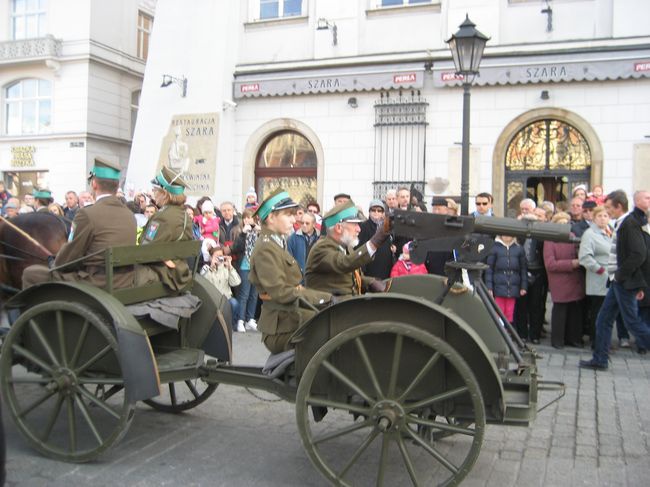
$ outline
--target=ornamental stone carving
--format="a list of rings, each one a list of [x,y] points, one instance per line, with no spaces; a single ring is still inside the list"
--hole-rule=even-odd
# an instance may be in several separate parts
[[[58,58],[61,54],[61,48],[62,44],[61,40],[55,39],[51,34],[44,37],[0,42],[0,62],[5,62],[14,60],[17,61],[37,58]]]

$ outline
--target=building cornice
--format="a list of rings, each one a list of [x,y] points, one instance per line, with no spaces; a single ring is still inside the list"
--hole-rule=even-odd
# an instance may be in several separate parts
[[[123,138],[108,136],[92,132],[66,132],[64,133],[36,134],[17,136],[0,136],[0,143],[21,143],[32,142],[34,143],[46,140],[48,141],[55,140],[86,139],[97,140],[131,146],[133,140]]]
[[[234,76],[243,75],[307,70],[312,69],[362,66],[384,64],[423,62],[432,63],[451,60],[451,55],[449,49],[424,50],[341,57],[265,63],[240,64],[235,67]],[[485,47],[484,59],[492,57],[509,57],[539,55],[547,55],[589,52],[603,52],[644,50],[650,48],[650,36],[612,39],[603,39],[502,45]]]

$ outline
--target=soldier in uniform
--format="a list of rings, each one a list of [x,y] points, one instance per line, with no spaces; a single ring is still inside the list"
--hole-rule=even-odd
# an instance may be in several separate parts
[[[298,263],[287,251],[286,237],[291,233],[295,219],[294,214],[298,206],[282,189],[277,189],[262,202],[255,213],[262,223],[262,230],[250,258],[250,268],[249,279],[256,287],[263,302],[258,328],[262,333],[262,341],[272,353],[279,353],[291,347],[289,340],[294,331],[314,314],[314,310],[301,307],[300,298],[313,305],[323,305],[331,302],[331,294],[304,288],[301,284],[302,274]]]
[[[89,181],[96,198],[96,203],[79,210],[75,216],[67,243],[63,245],[54,261],[54,268],[66,264],[72,264],[62,270],[50,273],[48,267],[41,265],[28,266],[23,273],[23,288],[42,282],[53,280],[82,281],[101,287],[106,285],[104,251],[108,247],[131,245],[135,245],[136,225],[132,212],[115,196],[120,181],[120,166],[96,157],[89,177]],[[115,289],[133,286],[134,273],[131,267],[116,269],[113,280]],[[73,261],[80,261],[73,265]]]
[[[50,190],[43,188],[41,189],[35,189],[32,194],[34,197],[34,203],[35,211],[40,212],[48,212],[48,206],[54,201]]]
[[[193,240],[192,220],[185,209],[186,196],[184,191],[188,186],[179,174],[164,165],[151,182],[154,187],[153,196],[156,205],[160,208],[149,220],[145,226],[140,238],[140,245],[179,241]],[[160,281],[173,291],[178,291],[191,281],[192,273],[186,261],[182,259],[176,259],[156,264],[136,267],[136,284],[139,286],[154,282]]]
[[[366,244],[355,250],[353,248],[358,242],[358,236],[360,232],[358,211],[353,202],[350,201],[337,205],[324,216],[323,225],[327,227],[327,233],[325,238],[321,238],[313,247],[309,255],[306,266],[305,281],[308,288],[329,292],[336,295],[357,295],[367,291],[376,292],[386,291],[386,284],[382,281],[374,278],[363,276],[360,268],[371,261],[376,251],[389,237],[389,233],[385,230],[383,225],[379,225],[375,233]]]

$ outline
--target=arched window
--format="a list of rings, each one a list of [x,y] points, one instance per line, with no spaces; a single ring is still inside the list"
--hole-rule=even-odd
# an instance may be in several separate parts
[[[260,201],[278,187],[285,189],[295,201],[304,206],[311,201],[316,201],[317,185],[317,159],[315,151],[309,140],[299,133],[294,131],[281,131],[273,134],[263,143],[257,155],[255,174],[257,194]]]
[[[51,84],[48,80],[30,79],[24,79],[8,86],[5,91],[5,130],[7,135],[23,135],[45,133],[50,130],[51,122]]]
[[[545,200],[556,202],[570,199],[573,188],[580,184],[589,185],[592,159],[590,148],[584,136],[573,126],[563,121],[552,119],[543,119],[530,123],[518,131],[509,143],[505,156],[506,206],[506,214],[512,215],[517,213],[519,202],[524,198],[531,198],[540,203]]]

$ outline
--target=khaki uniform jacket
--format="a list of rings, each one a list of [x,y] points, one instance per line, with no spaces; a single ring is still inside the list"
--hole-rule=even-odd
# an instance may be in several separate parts
[[[59,266],[110,247],[135,245],[136,223],[133,213],[115,196],[108,196],[102,198],[94,204],[80,209],[75,216],[68,242],[62,246],[55,259],[55,266]],[[103,253],[99,253],[83,261],[76,272],[70,274],[69,269],[64,269],[61,273],[61,278],[65,280],[83,280],[100,287],[105,286],[105,262]],[[120,288],[133,286],[134,272],[130,269],[114,273],[114,288]]]
[[[152,216],[145,226],[140,238],[140,245],[145,245],[153,243],[160,243],[193,240],[192,220],[182,206],[170,205],[162,208]],[[171,268],[164,264],[150,264],[149,266],[166,286],[175,291],[180,290],[191,281],[192,277],[191,271],[186,261],[182,259],[174,259],[175,268]]]
[[[300,286],[302,275],[299,265],[286,249],[282,248],[272,236],[272,232],[264,228],[258,238],[250,258],[250,268],[249,279],[255,286],[260,295],[268,295],[270,299],[264,301],[259,322],[259,328],[264,335],[275,335],[293,332],[305,321],[315,314],[313,310],[305,309],[298,306],[298,298],[302,297],[311,304],[317,305],[329,302],[331,294],[308,289]]]
[[[329,292],[336,295],[349,295],[358,294],[355,276],[355,269],[360,273],[360,268],[373,260],[366,245],[362,246],[355,250],[348,248],[346,253],[335,240],[328,236],[320,239],[312,248],[307,259],[305,275],[305,281],[308,288]],[[360,274],[362,291],[375,279]]]

